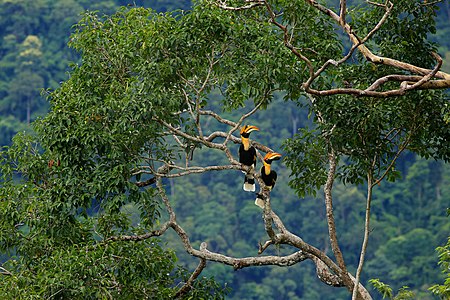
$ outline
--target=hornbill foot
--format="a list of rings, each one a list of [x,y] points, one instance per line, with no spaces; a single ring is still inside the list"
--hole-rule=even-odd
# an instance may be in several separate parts
[[[252,183],[245,182],[243,186],[243,190],[249,192],[255,192],[256,188],[255,184],[250,184]]]
[[[256,189],[255,180],[253,176],[249,177],[247,174],[246,177],[244,179],[244,183],[243,187],[244,191],[253,192],[255,192]]]
[[[261,208],[264,209],[264,205],[265,203],[263,199],[263,195],[259,193],[257,193],[257,197],[255,201],[255,205],[256,205]]]

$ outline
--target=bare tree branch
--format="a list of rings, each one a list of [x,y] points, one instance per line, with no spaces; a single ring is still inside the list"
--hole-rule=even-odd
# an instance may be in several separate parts
[[[240,118],[233,128],[229,130],[228,134],[224,142],[223,141],[223,145],[226,145],[232,134],[235,131],[239,128],[244,120],[255,113],[261,106],[262,105],[262,101],[255,106],[255,107],[245,114],[240,117]]]
[[[244,1],[251,4],[239,7],[234,7],[228,6],[226,5],[226,1],[220,1],[220,0],[216,2],[217,6],[223,9],[233,11],[237,11],[250,9],[255,7],[264,5],[264,2],[266,1],[260,0],[248,0]]]
[[[368,244],[369,235],[370,229],[370,213],[372,196],[373,186],[372,181],[373,183],[373,177],[372,170],[369,170],[367,177],[367,191],[366,208],[365,219],[364,232],[364,236],[358,265],[355,278],[355,283],[352,295],[352,300],[356,300],[358,295],[359,283],[361,274],[365,259],[366,252]]]
[[[105,242],[116,241],[141,241],[154,237],[162,236],[167,230],[167,229],[171,228],[173,222],[169,221],[163,224],[158,230],[151,231],[147,233],[139,235],[128,235],[112,236],[106,239]]]
[[[326,284],[330,286],[339,287],[345,286],[342,280],[339,276],[338,276],[330,272],[329,268],[319,259],[315,257],[314,256],[313,260],[316,265],[316,273],[319,279]]]
[[[206,139],[191,135],[188,134],[174,127],[165,121],[157,117],[152,118],[157,122],[169,129],[171,132],[177,135],[192,141],[195,142],[203,144],[208,147],[211,148],[223,150],[225,149],[225,145],[218,144],[211,142],[207,141]]]
[[[201,258],[198,266],[197,267],[186,282],[177,292],[174,297],[175,298],[179,298],[185,295],[192,289],[194,281],[196,280],[206,266],[206,260]]]
[[[339,23],[341,24],[342,27],[346,22],[345,20],[346,18],[346,11],[347,9],[346,0],[340,0],[340,19]]]
[[[259,243],[259,247],[258,254],[262,254],[269,246],[274,244],[272,240],[269,240],[264,243],[265,244]]]
[[[233,165],[212,166],[202,167],[191,167],[185,168],[185,171],[177,173],[169,174],[161,174],[157,173],[154,175],[167,178],[172,178],[185,176],[191,174],[195,174],[202,173],[210,171],[232,170],[243,170],[245,166],[241,166],[241,165],[237,163]]]
[[[154,184],[156,181],[156,177],[153,177],[145,181],[141,182],[135,182],[136,186],[140,187],[144,187]]]
[[[343,58],[338,61],[330,59],[316,70],[310,60],[296,48],[292,44],[292,34],[289,34],[288,26],[283,25],[278,19],[270,4],[267,0],[258,0],[258,6],[264,4],[270,17],[269,21],[281,30],[283,34],[283,41],[286,47],[296,56],[305,63],[309,71],[309,78],[302,84],[302,88],[308,93],[316,95],[325,96],[343,94],[358,96],[383,98],[403,95],[408,91],[416,89],[441,89],[450,88],[450,74],[440,71],[441,64],[441,60],[434,52],[432,54],[438,62],[437,66],[432,70],[415,66],[406,62],[401,61],[386,57],[375,55],[365,44],[381,27],[386,21],[392,10],[394,3],[390,1],[386,1],[383,3],[368,1],[368,3],[385,10],[385,12],[374,28],[362,39],[358,37],[349,24],[345,21],[347,5],[346,0],[341,0],[339,14],[314,0],[303,0],[308,4],[334,20],[344,31],[350,39],[352,46],[349,51]],[[409,75],[389,75],[378,79],[366,89],[348,88],[334,88],[326,90],[317,90],[311,87],[314,80],[318,77],[331,65],[337,66],[348,60],[352,55],[356,48],[364,56],[366,60],[375,64],[380,64],[393,67],[413,74],[417,74],[417,76],[406,77]],[[398,88],[384,91],[375,91],[384,83],[391,80],[400,81],[401,76],[408,81],[402,81]],[[229,10],[236,10],[251,9],[252,7],[244,6],[237,8],[226,6],[226,1],[221,1],[220,7]],[[438,78],[441,80],[430,80],[434,78]]]
[[[215,119],[221,123],[231,126],[236,126],[236,123],[226,119],[222,118],[221,116],[214,112],[209,110],[200,110],[199,113],[203,115],[208,115],[214,117]]]
[[[332,196],[332,189],[334,181],[336,168],[336,158],[335,154],[333,150],[329,154],[329,167],[327,179],[324,189],[325,200],[326,212],[329,234],[330,239],[331,247],[336,258],[338,264],[341,269],[346,272],[346,267],[342,253],[340,249],[337,237],[336,231],[336,227],[334,219]]]
[[[11,273],[11,272],[4,268],[0,266],[0,274],[10,276],[14,275]]]
[[[410,138],[408,137],[402,144],[399,148],[395,155],[392,159],[390,163],[382,175],[377,179],[373,182],[372,187],[380,183],[391,170],[401,153],[404,151],[409,144],[409,142]]]

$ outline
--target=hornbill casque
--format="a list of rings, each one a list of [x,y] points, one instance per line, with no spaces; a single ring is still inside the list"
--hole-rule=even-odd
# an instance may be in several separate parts
[[[263,162],[263,166],[261,167],[260,174],[261,178],[263,181],[265,185],[265,189],[270,190],[268,191],[272,190],[275,185],[277,178],[277,174],[275,171],[271,170],[271,165],[272,161],[280,159],[282,155],[278,153],[274,152],[270,152],[265,155]],[[264,203],[262,194],[257,194],[257,199],[256,197],[255,204],[260,207],[264,209]]]
[[[258,127],[250,125],[246,125],[241,128],[240,134],[242,143],[239,148],[239,162],[244,165],[251,167],[251,170],[248,172],[244,172],[245,174],[244,184],[243,187],[244,191],[255,192],[255,180],[253,174],[254,170],[256,166],[256,149],[252,146],[250,144],[249,136],[252,131],[259,131]]]

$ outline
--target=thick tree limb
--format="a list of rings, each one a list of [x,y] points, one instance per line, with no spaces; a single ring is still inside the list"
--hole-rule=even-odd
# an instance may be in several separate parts
[[[336,227],[334,219],[333,207],[332,196],[332,189],[334,181],[336,168],[336,158],[335,154],[333,150],[329,154],[329,169],[326,183],[324,189],[325,200],[326,212],[329,234],[330,239],[331,247],[336,258],[338,264],[342,271],[347,271],[343,256],[338,243],[336,231]]]
[[[242,170],[244,166],[242,166],[238,163],[236,161],[236,164],[230,165],[212,166],[200,167],[196,167],[198,166],[185,168],[177,167],[182,170],[184,171],[182,171],[177,173],[167,174],[161,174],[157,173],[154,175],[168,178],[172,178],[185,176],[190,174],[203,173],[210,171],[232,170]]]
[[[314,257],[313,260],[316,265],[316,272],[319,279],[326,284],[330,286],[338,287],[342,287],[345,285],[344,284],[341,278],[330,272],[327,266],[319,259]]]
[[[284,256],[269,256],[251,257],[237,258],[226,256],[222,254],[211,252],[205,248],[201,250],[197,250],[191,247],[190,244],[185,244],[186,251],[194,256],[206,259],[210,261],[214,261],[223,263],[227,265],[233,266],[235,270],[241,269],[246,267],[257,266],[269,265],[284,266],[291,266],[296,264],[308,258],[302,251],[298,251],[292,254]],[[174,230],[178,233],[179,228]],[[182,239],[182,240],[184,244],[184,240]]]

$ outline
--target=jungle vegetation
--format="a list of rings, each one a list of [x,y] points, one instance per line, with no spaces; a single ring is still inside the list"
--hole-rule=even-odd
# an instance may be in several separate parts
[[[449,262],[450,117],[448,60],[450,43],[446,38],[450,17],[448,1],[315,1],[311,0],[185,1],[86,1],[64,0],[15,1],[1,0],[0,5],[0,139],[5,146],[0,154],[0,294],[7,299],[49,298],[166,299],[447,299],[450,294]],[[259,126],[250,138],[259,155],[254,171],[238,163],[239,129],[246,124]],[[273,191],[265,190],[259,171],[265,153],[280,152],[284,158],[271,164],[279,177]],[[253,171],[265,204],[263,210],[254,204],[256,194],[242,191],[243,171]]]

